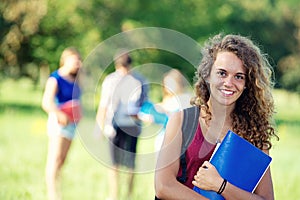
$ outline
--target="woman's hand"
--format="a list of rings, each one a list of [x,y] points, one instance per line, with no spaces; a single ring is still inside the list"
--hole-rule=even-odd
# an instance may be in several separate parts
[[[69,122],[69,118],[68,117],[66,113],[65,115],[65,113],[61,111],[57,111],[56,113],[57,119],[59,124],[63,126],[67,126]]]
[[[223,179],[218,172],[214,165],[213,165],[207,161],[205,161],[201,167],[199,169],[194,177],[194,181],[192,183],[199,188],[206,190],[218,191],[223,181]]]

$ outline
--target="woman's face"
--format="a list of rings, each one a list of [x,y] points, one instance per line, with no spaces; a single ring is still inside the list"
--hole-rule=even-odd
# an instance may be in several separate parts
[[[180,91],[181,90],[180,83],[176,81],[177,80],[169,76],[168,76],[166,77],[165,77],[163,81],[165,89],[168,94],[172,96],[178,94]]]
[[[70,55],[65,58],[64,65],[67,66],[70,72],[70,74],[75,75],[77,74],[79,70],[82,65],[82,64],[81,60],[79,56],[75,54],[72,54]]]
[[[235,105],[235,103],[242,93],[244,89],[246,82],[246,70],[241,61],[234,53],[228,52],[219,52],[213,65],[208,81],[210,84],[211,100],[225,106]]]

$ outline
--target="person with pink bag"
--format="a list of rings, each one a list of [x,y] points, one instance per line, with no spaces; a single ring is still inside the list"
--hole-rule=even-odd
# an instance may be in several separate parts
[[[81,89],[77,81],[77,76],[79,71],[82,66],[82,61],[81,56],[77,49],[70,47],[63,50],[60,60],[60,68],[57,70],[51,73],[46,83],[42,101],[42,108],[48,115],[47,130],[49,138],[48,151],[46,167],[46,181],[48,196],[49,200],[53,200],[60,199],[58,188],[59,174],[65,161],[73,139],[75,135],[76,127],[81,117],[81,107],[80,103]]]

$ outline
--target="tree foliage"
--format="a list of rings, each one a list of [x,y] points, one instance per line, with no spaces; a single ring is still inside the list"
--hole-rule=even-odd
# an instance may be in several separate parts
[[[298,11],[300,4],[297,0],[247,0],[243,1],[233,0],[216,0],[212,1],[200,0],[191,0],[187,1],[175,0],[148,1],[132,0],[92,0],[88,1],[80,0],[63,1],[59,0],[3,0],[0,4],[0,65],[1,75],[15,77],[28,76],[37,81],[39,77],[39,68],[46,67],[52,71],[57,68],[60,54],[63,49],[68,46],[77,46],[85,57],[102,41],[125,30],[140,27],[159,27],[172,29],[188,35],[201,44],[209,37],[219,32],[241,34],[251,37],[269,56],[276,74],[277,86],[286,88],[290,90],[300,90],[299,75],[294,71],[299,71],[300,65],[300,15]],[[182,59],[166,52],[145,51],[135,55],[139,62],[160,62],[179,69],[193,80],[194,70],[186,67],[187,63]]]

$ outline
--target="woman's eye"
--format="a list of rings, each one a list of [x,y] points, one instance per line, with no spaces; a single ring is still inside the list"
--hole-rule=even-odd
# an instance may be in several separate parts
[[[227,74],[223,71],[218,71],[217,74],[222,77],[226,75]]]
[[[244,78],[244,76],[240,75],[236,75],[236,79],[241,80],[245,79]]]

